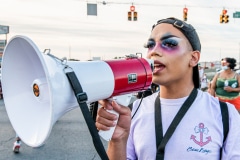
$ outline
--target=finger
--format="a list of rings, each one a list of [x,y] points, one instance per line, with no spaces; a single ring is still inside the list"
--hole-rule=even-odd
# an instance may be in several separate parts
[[[116,125],[117,116],[114,114],[109,112],[105,109],[104,108],[100,108],[98,111],[97,117],[96,118],[96,122],[97,128],[107,130],[105,129],[110,129],[106,127],[112,127]]]
[[[102,118],[100,117],[98,118],[100,118],[98,121],[97,120],[95,124],[98,129],[98,130],[102,130],[105,131],[110,129],[110,128],[115,126],[116,124],[116,122],[104,119],[100,119]]]
[[[112,104],[111,105],[110,101],[106,100],[99,100],[98,102],[100,106],[101,106],[106,109],[111,110],[113,109]]]
[[[102,109],[101,107],[98,111],[98,115],[99,117],[103,117],[104,118],[112,121],[117,120],[117,117],[114,113],[108,112],[108,110],[102,107]]]
[[[112,101],[112,105],[113,109],[121,115],[131,115],[131,111],[130,111],[129,107],[123,106],[119,104],[114,101]]]
[[[100,123],[96,122],[95,124],[97,128],[97,130],[107,131],[111,128],[106,126],[105,126]]]

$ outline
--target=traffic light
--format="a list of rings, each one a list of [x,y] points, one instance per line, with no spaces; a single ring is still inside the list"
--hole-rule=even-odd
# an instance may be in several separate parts
[[[186,21],[187,21],[187,14],[188,10],[189,9],[185,8],[183,10],[183,20]]]
[[[135,11],[135,6],[131,5],[133,6],[130,6],[130,11],[133,12]]]
[[[227,15],[227,11],[228,10],[224,9],[223,8],[222,13],[220,16],[220,23],[228,23],[229,21],[229,15]]]
[[[225,9],[223,9],[222,12],[223,15],[226,15],[227,14],[227,10]]]
[[[133,21],[131,20],[136,21],[137,21],[138,17],[138,14],[135,10],[135,6],[133,5],[131,6],[130,7],[130,11],[128,11],[128,21]]]
[[[133,18],[134,16],[133,20],[136,21],[137,21],[138,15],[137,14],[139,13],[135,12],[134,11],[134,15]]]
[[[131,21],[132,19],[132,12],[128,12],[128,21]]]
[[[228,20],[229,16],[230,15],[224,15],[224,22],[227,23],[229,22],[229,18]]]
[[[223,23],[224,22],[224,18],[225,16],[224,15],[220,15],[220,23]]]

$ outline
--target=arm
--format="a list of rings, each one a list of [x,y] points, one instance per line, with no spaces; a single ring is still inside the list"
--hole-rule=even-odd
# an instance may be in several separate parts
[[[98,111],[98,113],[96,121],[96,126],[99,130],[103,130],[105,131],[110,129],[110,127],[116,126],[115,130],[111,139],[108,146],[107,153],[109,157],[110,160],[126,160],[126,146],[129,133],[130,129],[131,117],[131,112],[129,108],[127,107],[121,106],[117,104],[117,103],[113,101],[110,103],[110,102],[106,100],[99,101],[99,103],[104,107],[101,107]],[[109,113],[106,109],[110,110],[114,109],[115,111],[119,113],[119,117],[116,125],[114,122],[117,118],[116,114]]]
[[[210,88],[210,94],[213,96],[215,96],[216,85],[217,79],[219,75],[217,74],[221,74],[219,73],[215,74],[215,75],[213,79],[210,83],[211,83]]]
[[[225,90],[228,92],[240,92],[240,75],[237,74],[238,87],[237,88],[233,88],[230,86],[224,87],[224,91]]]

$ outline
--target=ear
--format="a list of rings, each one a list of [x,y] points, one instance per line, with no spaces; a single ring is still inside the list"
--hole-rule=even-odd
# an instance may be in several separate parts
[[[195,51],[191,52],[191,58],[189,64],[192,68],[193,67],[197,65],[200,59],[200,52],[198,51]]]

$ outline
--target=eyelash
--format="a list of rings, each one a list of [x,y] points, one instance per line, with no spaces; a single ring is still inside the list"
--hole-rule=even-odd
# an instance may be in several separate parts
[[[170,39],[166,39],[162,41],[161,46],[163,48],[168,49],[172,49],[176,47],[177,45],[178,47],[178,42],[176,40]],[[151,49],[155,47],[156,43],[155,41],[148,41],[148,44],[147,42],[146,48]]]
[[[164,48],[171,49],[175,48],[178,44],[179,43],[175,40],[171,39],[166,39],[165,41],[164,39],[161,46]]]
[[[154,47],[156,44],[154,41],[148,41],[146,47],[146,48],[150,49]]]

